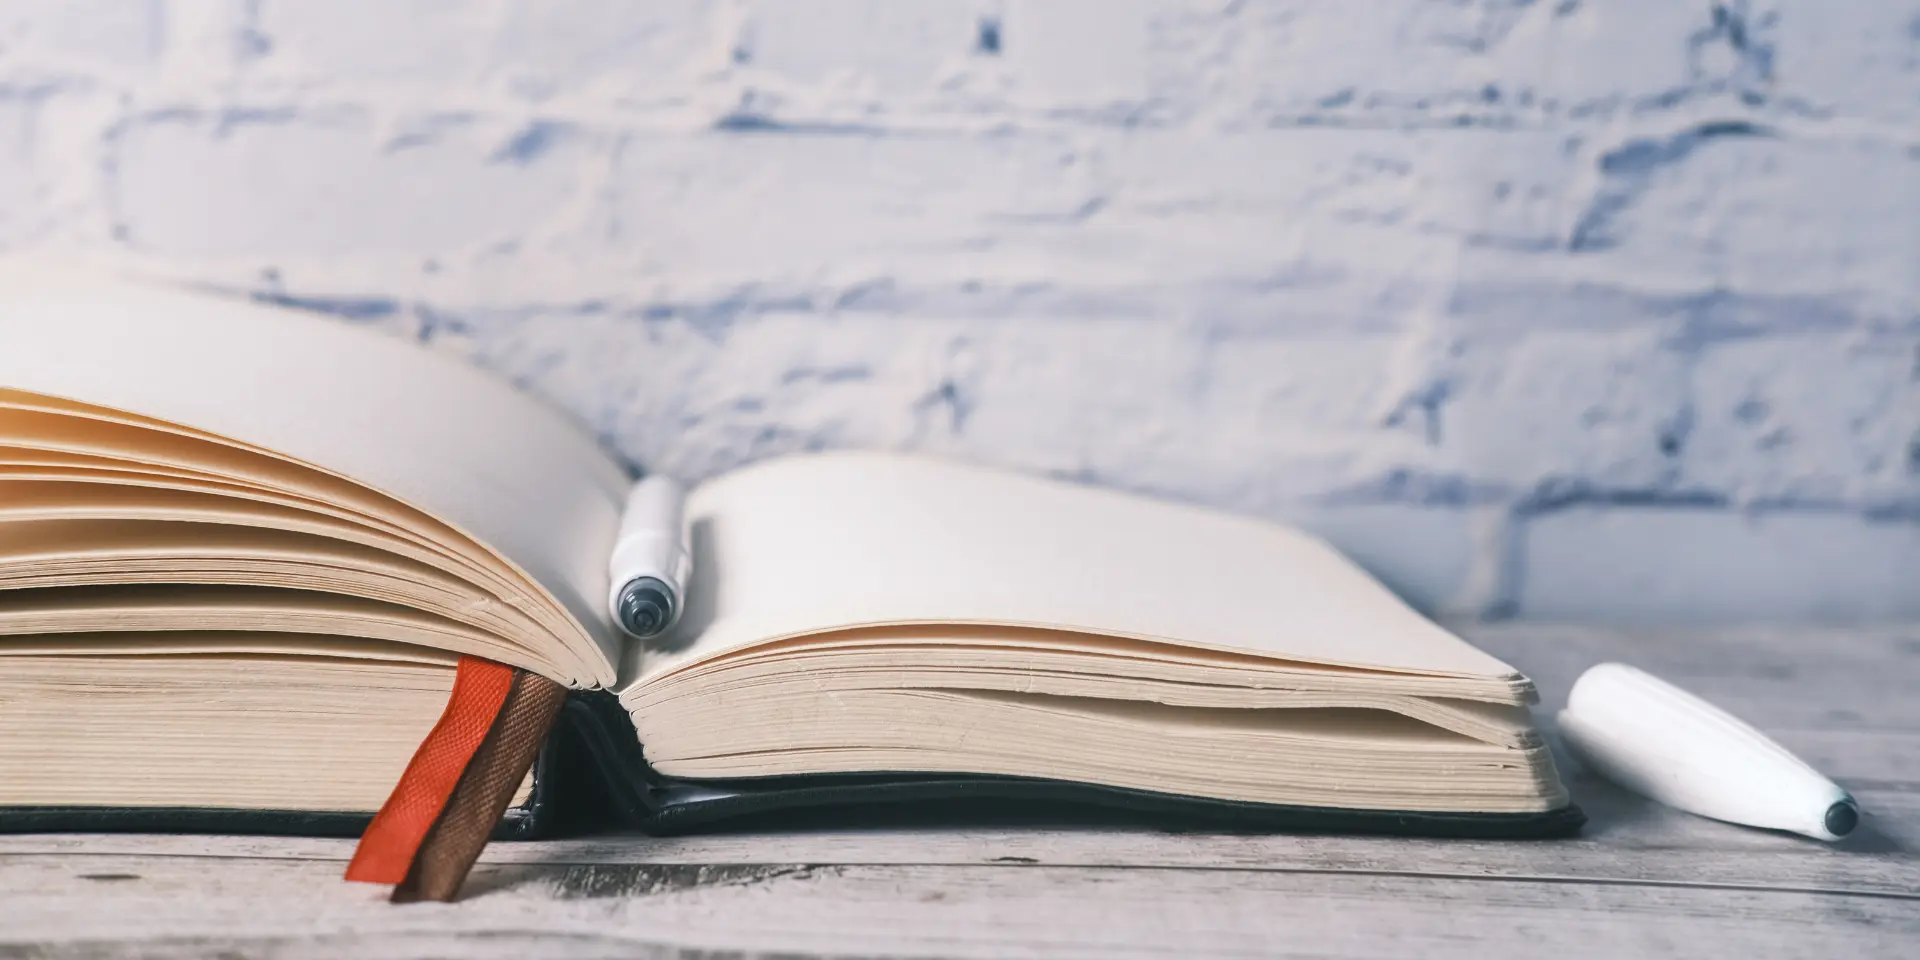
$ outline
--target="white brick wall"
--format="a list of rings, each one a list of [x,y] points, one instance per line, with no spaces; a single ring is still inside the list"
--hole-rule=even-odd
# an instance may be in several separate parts
[[[1289,518],[1323,532],[1427,607],[1499,615],[1698,619],[1920,617],[1920,1],[1775,4],[1737,0],[648,0],[9,0],[0,6],[0,255],[78,255],[193,278],[395,329],[499,370],[575,412],[635,462],[695,479],[780,451],[847,446],[926,450]]]

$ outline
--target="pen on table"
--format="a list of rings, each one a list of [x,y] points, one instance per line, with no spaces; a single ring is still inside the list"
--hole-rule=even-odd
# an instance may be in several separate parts
[[[1583,673],[1570,693],[1568,707],[1557,716],[1562,735],[1574,754],[1596,773],[1632,791],[1681,810],[1737,824],[1790,831],[1831,842],[1845,836],[1857,827],[1861,813],[1853,797],[1776,742],[1723,710],[1659,678],[1621,663],[1602,663]]]

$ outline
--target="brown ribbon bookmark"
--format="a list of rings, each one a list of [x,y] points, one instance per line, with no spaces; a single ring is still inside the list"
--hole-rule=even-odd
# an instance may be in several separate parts
[[[395,884],[393,903],[453,900],[544,743],[566,695],[563,686],[538,675],[479,658],[461,657],[447,708],[417,752],[387,801],[363,835],[345,877],[351,881]]]

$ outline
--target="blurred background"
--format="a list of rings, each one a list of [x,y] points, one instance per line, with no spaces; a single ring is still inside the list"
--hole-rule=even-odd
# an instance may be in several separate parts
[[[834,448],[914,449],[1290,520],[1329,537],[1425,609],[1453,615],[1625,621],[1874,620],[1920,616],[1920,2],[1877,0],[1799,4],[1697,0],[465,0],[7,0],[0,4],[0,254],[86,258],[378,325],[494,369],[571,411],[636,465],[693,481],[780,452]]]

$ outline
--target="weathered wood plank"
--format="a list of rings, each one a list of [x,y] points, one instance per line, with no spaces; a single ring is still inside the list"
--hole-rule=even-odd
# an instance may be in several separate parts
[[[1139,830],[992,829],[988,830],[858,831],[661,838],[630,835],[492,846],[483,863],[522,866],[757,864],[982,866],[1017,865],[1365,873],[1385,871],[1411,875],[1547,879],[1582,878],[1636,883],[1707,884],[1787,889],[1856,891],[1920,896],[1920,857],[1849,842],[1837,846],[1705,821],[1657,808],[1633,814],[1634,819],[1613,818],[1602,834],[1567,842],[1523,843],[1328,836],[1181,834]],[[288,838],[108,836],[0,836],[0,862],[21,855],[57,856],[96,869],[131,858],[178,858],[207,861],[277,859],[324,862],[342,868],[351,851],[350,842]]]
[[[1822,956],[1897,957],[1920,935],[1920,902],[1905,898],[1603,883],[1330,874],[1085,867],[714,865],[489,866],[475,878],[476,894],[460,905],[394,908],[379,901],[380,890],[340,884],[333,865],[299,861],[238,861],[210,871],[180,858],[131,858],[109,873],[75,874],[64,858],[15,857],[0,865],[0,949],[18,953],[79,939],[117,948],[155,941],[213,949],[237,946],[286,957],[467,952],[467,946],[504,937],[585,936],[604,954],[630,941],[720,950],[885,955],[994,956],[1245,956],[1302,953],[1439,957],[1533,957],[1572,950],[1640,955],[1684,947],[1691,955],[1757,957],[1790,954],[1816,944]]]

